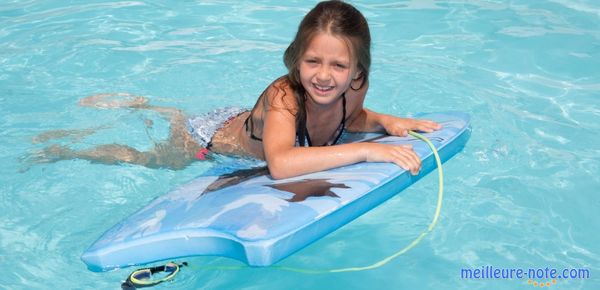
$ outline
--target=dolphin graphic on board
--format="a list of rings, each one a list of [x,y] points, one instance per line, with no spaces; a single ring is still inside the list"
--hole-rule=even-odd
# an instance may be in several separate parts
[[[309,197],[313,196],[317,197],[321,196],[340,197],[330,190],[333,188],[351,188],[342,183],[332,183],[325,179],[305,179],[303,180],[276,184],[266,185],[267,186],[279,190],[289,192],[295,195],[291,199],[287,199],[287,201],[292,202],[300,202],[305,200]]]
[[[272,188],[294,194],[292,198],[286,200],[290,202],[298,202],[306,200],[306,198],[313,196],[317,197],[322,196],[338,197],[335,193],[330,190],[333,188],[351,188],[342,183],[332,183],[325,179],[304,179],[304,180],[288,182],[276,184],[264,185]],[[270,174],[267,167],[256,167],[254,168],[238,170],[228,174],[223,175],[206,187],[202,194],[202,195],[219,190],[220,189],[238,184],[255,177],[257,177]]]

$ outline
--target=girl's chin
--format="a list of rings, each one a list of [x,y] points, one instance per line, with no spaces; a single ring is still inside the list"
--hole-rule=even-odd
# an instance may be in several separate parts
[[[336,95],[334,91],[330,91],[324,92],[323,91],[313,90],[311,93],[312,96],[318,98],[331,98]]]
[[[310,98],[311,98],[314,103],[322,105],[328,105],[334,103],[339,97],[336,91],[331,91],[324,94],[319,92],[311,91],[309,91]]]

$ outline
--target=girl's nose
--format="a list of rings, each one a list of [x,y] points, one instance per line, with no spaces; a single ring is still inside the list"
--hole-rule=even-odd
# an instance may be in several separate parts
[[[321,66],[320,66],[317,76],[318,81],[329,81],[331,77],[330,71],[328,67],[329,66],[323,65]]]

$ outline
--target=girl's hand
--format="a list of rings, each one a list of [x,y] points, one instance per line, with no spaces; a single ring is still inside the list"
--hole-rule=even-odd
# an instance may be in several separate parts
[[[409,130],[426,132],[429,133],[441,129],[441,125],[433,121],[427,120],[422,120],[406,118],[402,118],[393,116],[385,115],[382,119],[381,124],[389,135],[400,136],[402,137],[407,136]]]
[[[367,143],[368,145],[366,155],[366,162],[392,162],[404,169],[410,171],[412,175],[418,174],[421,168],[421,160],[412,149],[412,145],[393,145],[374,143]]]

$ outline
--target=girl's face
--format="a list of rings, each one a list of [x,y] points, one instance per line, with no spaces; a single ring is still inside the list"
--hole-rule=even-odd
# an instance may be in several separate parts
[[[351,61],[349,48],[346,42],[339,38],[327,33],[318,33],[309,44],[305,52],[300,59],[299,68],[301,82],[312,101],[317,104],[326,106],[332,104],[349,88],[353,75],[357,74],[354,69],[355,65]]]

